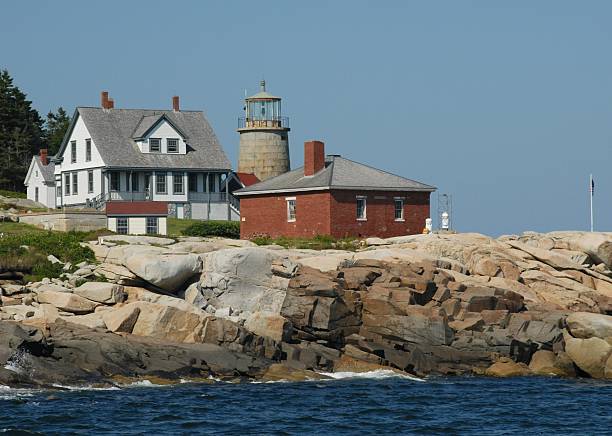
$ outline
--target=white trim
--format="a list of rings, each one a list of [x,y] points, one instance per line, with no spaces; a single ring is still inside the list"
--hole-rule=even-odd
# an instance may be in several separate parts
[[[398,197],[394,197],[394,221],[397,222],[403,222],[405,221],[404,214],[404,209],[405,203],[404,198]],[[395,218],[396,206],[396,202],[399,202],[397,201],[401,201],[401,218]]]
[[[364,201],[363,216],[364,217],[357,217],[356,220],[359,221],[367,221],[367,196],[361,195],[357,195],[356,197],[356,209],[358,204],[359,199]],[[357,209],[356,210],[356,214],[357,213]]]
[[[296,198],[294,197],[288,197],[285,199],[286,203],[287,217],[287,222],[295,222],[296,220],[296,205],[297,207]],[[295,217],[291,218],[291,214],[290,203],[293,202],[294,211],[294,216]]]
[[[256,190],[251,191],[241,192],[236,191],[233,195],[237,196],[258,195],[262,194],[279,193],[306,192],[307,191],[337,190],[373,191],[371,192],[382,191],[407,192],[435,192],[436,189],[426,188],[403,188],[391,187],[387,188],[350,186],[322,186],[318,187],[299,188],[283,189],[278,189],[255,191]]]

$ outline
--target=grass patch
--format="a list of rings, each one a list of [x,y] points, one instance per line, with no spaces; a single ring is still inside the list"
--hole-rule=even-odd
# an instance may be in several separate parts
[[[355,251],[358,247],[358,239],[354,238],[345,238],[337,239],[327,235],[318,235],[313,238],[296,238],[284,237],[272,238],[268,236],[261,236],[251,239],[251,241],[260,246],[271,245],[279,245],[286,248],[303,249],[311,249],[318,250],[333,249]]]
[[[186,228],[190,227],[192,224],[200,222],[200,220],[190,219],[183,219],[173,218],[167,217],[167,232],[168,236],[179,236],[184,235],[183,232]]]
[[[5,197],[14,198],[27,198],[27,194],[24,192],[19,192],[4,190],[0,189],[0,195]]]
[[[73,265],[84,261],[90,263],[95,263],[95,256],[91,248],[80,246],[81,242],[96,239],[101,232],[64,232],[46,231],[30,225],[18,223],[0,223],[0,271],[20,271],[28,275],[24,278],[29,281],[36,281],[46,277],[52,278],[59,277],[63,272],[61,264],[53,264],[47,260],[47,255],[53,255],[63,262],[69,262]]]

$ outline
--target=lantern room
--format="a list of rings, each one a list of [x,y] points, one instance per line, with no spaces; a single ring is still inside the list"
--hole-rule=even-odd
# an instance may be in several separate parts
[[[240,119],[239,128],[288,128],[288,117],[282,117],[281,110],[281,98],[272,95],[267,92],[265,80],[260,81],[260,92],[252,96],[245,99],[245,118]]]

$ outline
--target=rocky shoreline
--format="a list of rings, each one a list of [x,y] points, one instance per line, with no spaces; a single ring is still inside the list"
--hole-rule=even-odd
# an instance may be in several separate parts
[[[96,264],[66,265],[64,277],[25,284],[1,280],[0,333],[0,385],[19,387],[50,387],[66,385],[108,385],[143,379],[172,382],[182,380],[297,380],[322,377],[319,372],[392,370],[418,376],[474,374],[496,376],[537,375],[612,379],[612,233],[557,232],[545,234],[527,233],[494,239],[478,234],[436,234],[365,240],[358,251],[284,249],[278,246],[255,246],[252,242],[220,239],[105,236],[86,244],[96,253]]]

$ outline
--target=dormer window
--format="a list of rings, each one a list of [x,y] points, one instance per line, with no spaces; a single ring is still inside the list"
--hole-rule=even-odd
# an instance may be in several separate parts
[[[179,140],[174,138],[168,138],[167,141],[167,153],[178,153],[179,150],[178,145]]]
[[[161,139],[159,138],[150,138],[149,141],[149,146],[150,152],[161,152]]]

